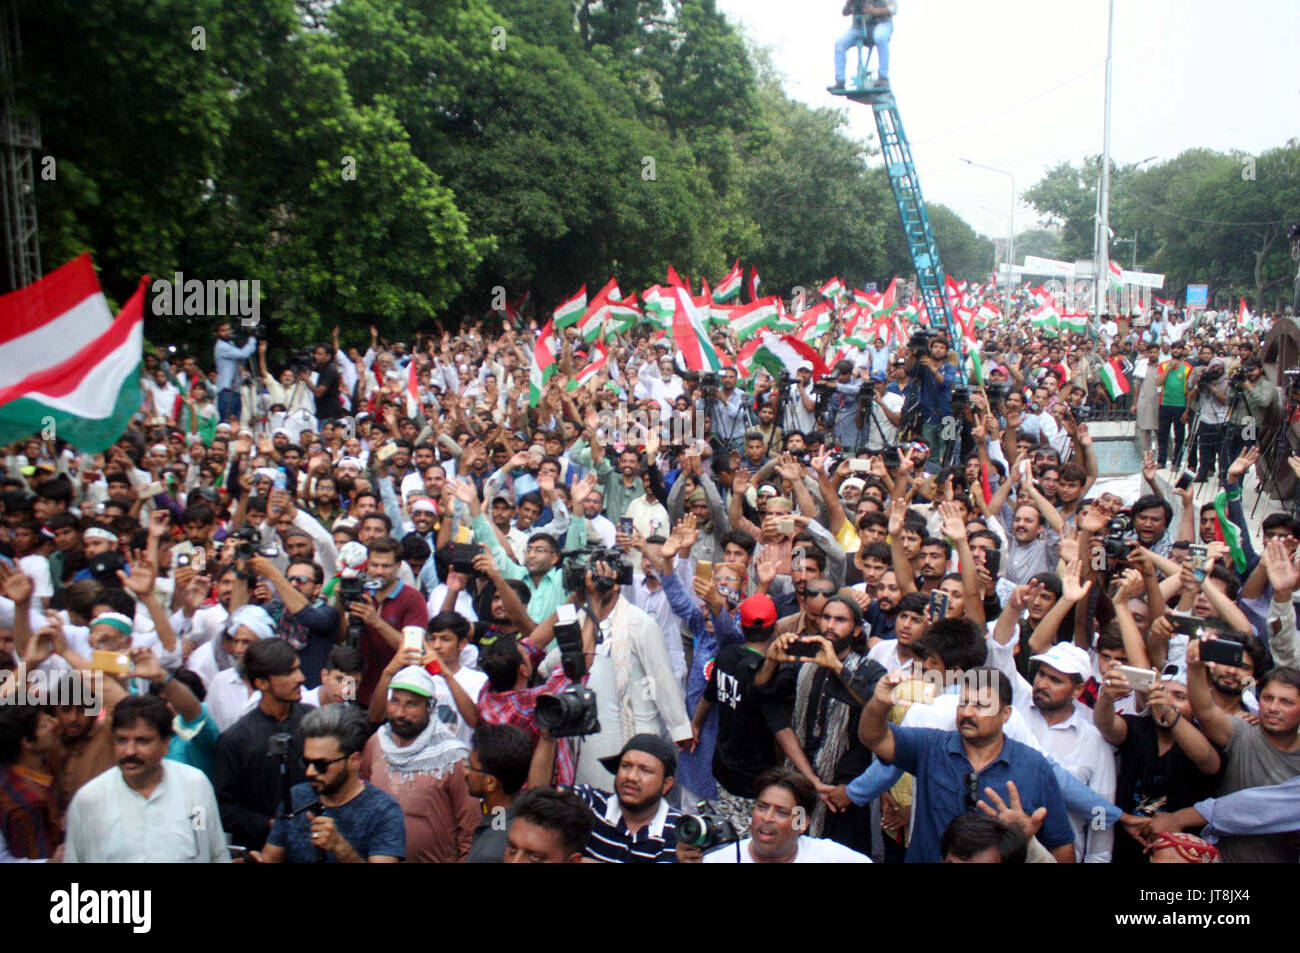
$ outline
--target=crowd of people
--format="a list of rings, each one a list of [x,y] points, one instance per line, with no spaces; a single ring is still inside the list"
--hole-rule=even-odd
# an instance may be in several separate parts
[[[10,861],[387,862],[1296,862],[1300,763],[1300,648],[1296,634],[1300,518],[1276,512],[1252,535],[1239,494],[1284,396],[1260,373],[1259,335],[1225,314],[1104,316],[1082,334],[1035,328],[1020,312],[977,333],[979,379],[965,381],[946,333],[846,347],[823,380],[804,362],[777,377],[740,361],[741,345],[726,328],[713,333],[724,366],[716,375],[684,369],[670,336],[643,325],[602,341],[601,354],[572,327],[563,330],[555,374],[530,393],[536,321],[489,331],[481,321],[405,345],[371,330],[368,349],[341,349],[338,337],[270,367],[265,342],[219,325],[213,354],[145,353],[140,412],[114,446],[96,455],[37,436],[8,449],[0,507],[0,858]],[[1133,413],[1145,458],[1136,493],[1101,481],[1090,422],[1101,411]],[[1194,501],[1209,480],[1221,490],[1214,503]],[[1132,389],[1103,386],[1118,369]]]

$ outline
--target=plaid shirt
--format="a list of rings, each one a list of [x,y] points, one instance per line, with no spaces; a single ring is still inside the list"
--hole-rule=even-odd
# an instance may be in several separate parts
[[[564,690],[571,683],[561,667],[557,667],[545,684],[539,686],[504,692],[493,692],[490,684],[485,684],[477,703],[480,716],[487,723],[512,725],[525,731],[535,745],[541,736],[535,717],[537,699],[540,695],[556,693]],[[557,752],[554,782],[558,785],[572,786],[576,773],[576,766],[570,746],[564,739],[557,739]],[[523,641],[535,670],[546,654],[528,640]]]
[[[50,790],[52,777],[20,767],[0,766],[0,830],[11,854],[16,858],[39,859],[51,857],[61,838],[54,799]]]

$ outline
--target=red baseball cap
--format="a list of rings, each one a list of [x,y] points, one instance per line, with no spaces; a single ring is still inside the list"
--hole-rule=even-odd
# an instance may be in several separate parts
[[[740,603],[739,609],[742,628],[764,628],[774,626],[777,620],[777,614],[775,605],[772,599],[764,593],[757,593],[750,596]]]

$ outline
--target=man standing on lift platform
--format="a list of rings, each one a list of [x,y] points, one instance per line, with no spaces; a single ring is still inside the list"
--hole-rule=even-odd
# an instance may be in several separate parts
[[[861,41],[866,43],[868,62],[872,46],[878,51],[877,79],[868,85],[872,88],[881,92],[889,88],[889,42],[892,35],[892,17],[897,11],[897,0],[846,0],[842,14],[853,18],[851,28],[836,41],[834,57],[835,83],[827,89],[833,93],[845,93],[845,69],[848,50]]]

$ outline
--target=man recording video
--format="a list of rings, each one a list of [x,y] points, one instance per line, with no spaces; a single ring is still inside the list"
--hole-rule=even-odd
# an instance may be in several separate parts
[[[867,49],[868,64],[872,46],[878,53],[877,79],[870,85],[878,90],[887,90],[889,86],[889,67],[890,63],[889,42],[892,35],[892,17],[897,11],[897,0],[847,0],[841,14],[853,18],[851,28],[836,41],[834,57],[835,81],[830,92],[844,92],[847,51],[859,42],[865,42]]]

